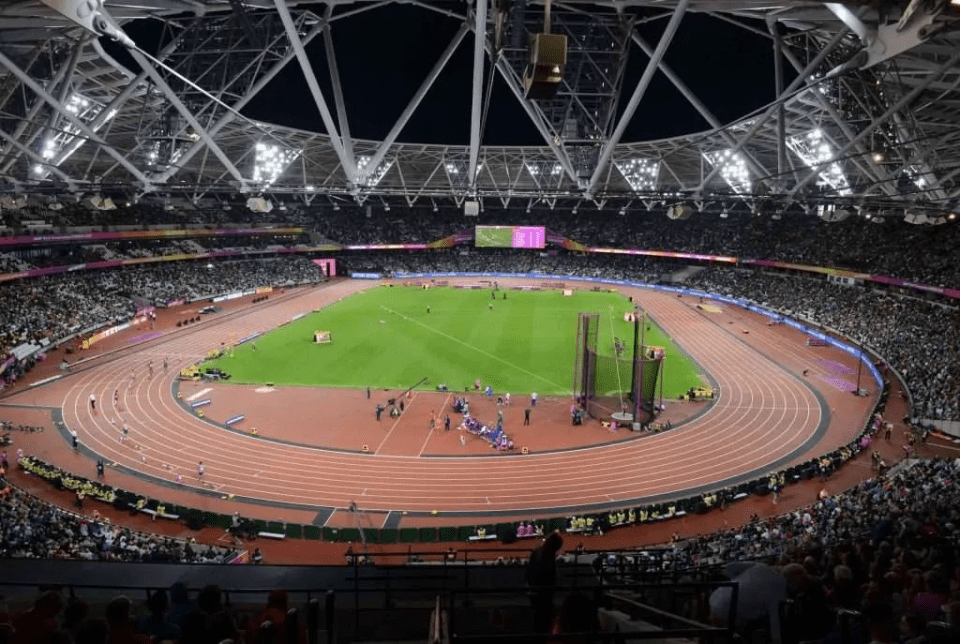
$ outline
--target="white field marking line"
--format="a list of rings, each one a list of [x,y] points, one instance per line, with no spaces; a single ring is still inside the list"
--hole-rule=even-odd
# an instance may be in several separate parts
[[[405,410],[397,418],[380,443],[375,450],[372,451],[375,456],[379,450],[388,439],[396,427],[402,419],[404,413],[409,410],[418,394],[416,392],[405,406]],[[402,401],[402,394],[401,399]]]
[[[932,446],[936,449],[945,449],[949,450],[960,451],[960,447],[953,446],[949,445],[941,445],[937,444]]]
[[[418,325],[436,334],[446,338],[484,355],[512,368],[522,372],[563,391],[564,386],[546,379],[539,375],[522,368],[489,352],[474,346],[460,339],[433,328],[421,322],[408,317],[382,305],[381,308],[408,321]]]
[[[443,416],[443,411],[446,407],[449,400],[452,395],[452,391],[445,399],[441,407],[440,414],[438,415],[433,427],[425,439],[418,454],[418,457],[422,456],[423,452],[425,449],[430,438],[434,433],[438,433],[441,421],[439,417]]]
[[[186,401],[191,402],[197,400],[214,389],[208,387],[201,390],[186,398]]]

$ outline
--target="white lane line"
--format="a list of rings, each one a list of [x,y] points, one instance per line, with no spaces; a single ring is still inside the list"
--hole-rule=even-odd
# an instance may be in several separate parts
[[[450,393],[445,399],[441,407],[439,413],[436,417],[436,421],[424,441],[418,453],[418,457],[422,455],[429,441],[431,436],[440,431],[441,419],[444,415],[444,411],[446,408],[452,393]]]

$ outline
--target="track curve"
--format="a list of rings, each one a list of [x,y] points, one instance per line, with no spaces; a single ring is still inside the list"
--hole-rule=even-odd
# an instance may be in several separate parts
[[[241,337],[266,330],[373,285],[367,282],[344,281],[294,294],[223,321],[205,321],[206,327],[187,335],[175,335],[131,356],[104,363],[77,375],[63,401],[63,422],[76,431],[84,445],[105,459],[169,484],[179,472],[184,489],[231,494],[243,499],[306,508],[345,508],[357,500],[368,510],[477,514],[548,511],[588,506],[597,507],[687,496],[699,489],[711,489],[749,473],[770,470],[802,451],[829,422],[829,410],[809,384],[777,363],[775,356],[798,349],[777,345],[776,340],[755,333],[747,344],[735,330],[722,328],[679,298],[649,289],[624,289],[712,376],[720,395],[710,410],[678,429],[639,440],[515,458],[491,457],[423,457],[359,454],[268,442],[215,427],[185,412],[171,394],[171,383],[180,367],[196,361],[230,335]],[[206,471],[202,481],[195,475],[198,462],[203,461]],[[97,411],[92,413],[88,401],[91,392],[98,399]],[[123,424],[129,425],[129,435],[120,443]],[[168,371],[162,369],[163,358],[171,359]],[[114,392],[119,391],[119,405],[114,405]],[[153,375],[146,365],[153,360]]]

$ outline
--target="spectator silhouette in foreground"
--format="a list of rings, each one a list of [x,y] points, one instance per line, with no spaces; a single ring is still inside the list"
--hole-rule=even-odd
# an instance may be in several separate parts
[[[553,619],[553,604],[556,587],[557,567],[556,562],[558,553],[562,547],[563,540],[559,533],[555,531],[548,536],[540,546],[533,550],[530,556],[526,573],[526,583],[530,591],[530,596],[534,614],[533,619],[534,631],[538,633],[549,633],[551,628]]]
[[[297,636],[292,640],[287,637],[288,593],[284,590],[274,589],[269,593],[267,605],[255,620],[251,620],[246,629],[246,643],[255,644],[258,630],[263,623],[268,622],[272,624],[273,641],[279,644],[306,644],[307,639],[305,625],[299,621],[297,625]]]
[[[136,621],[136,630],[151,637],[155,641],[178,640],[180,635],[180,628],[168,621],[166,616],[169,608],[169,602],[166,592],[161,589],[151,594],[147,602],[148,614],[139,616]]]
[[[110,601],[105,610],[105,615],[109,628],[110,635],[108,640],[109,644],[151,644],[151,638],[147,635],[135,632],[132,616],[132,604],[128,597],[120,596]]]
[[[44,593],[38,597],[32,608],[15,616],[12,621],[13,635],[10,640],[11,644],[31,644],[42,641],[58,627],[58,616],[63,608],[63,600],[60,594],[51,591]]]
[[[754,562],[732,562],[726,568],[729,578],[738,585],[736,609],[736,630],[747,640],[759,633],[766,633],[772,642],[780,643],[780,607],[782,602],[787,599],[787,583],[784,576],[766,564]],[[717,623],[725,623],[729,615],[732,592],[731,587],[720,587],[712,593],[709,600],[710,611],[712,620]]]

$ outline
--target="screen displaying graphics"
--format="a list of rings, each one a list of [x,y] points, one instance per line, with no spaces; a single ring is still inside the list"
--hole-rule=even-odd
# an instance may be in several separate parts
[[[475,246],[480,247],[521,248],[537,248],[541,249],[545,247],[545,227],[519,226],[475,226]]]

